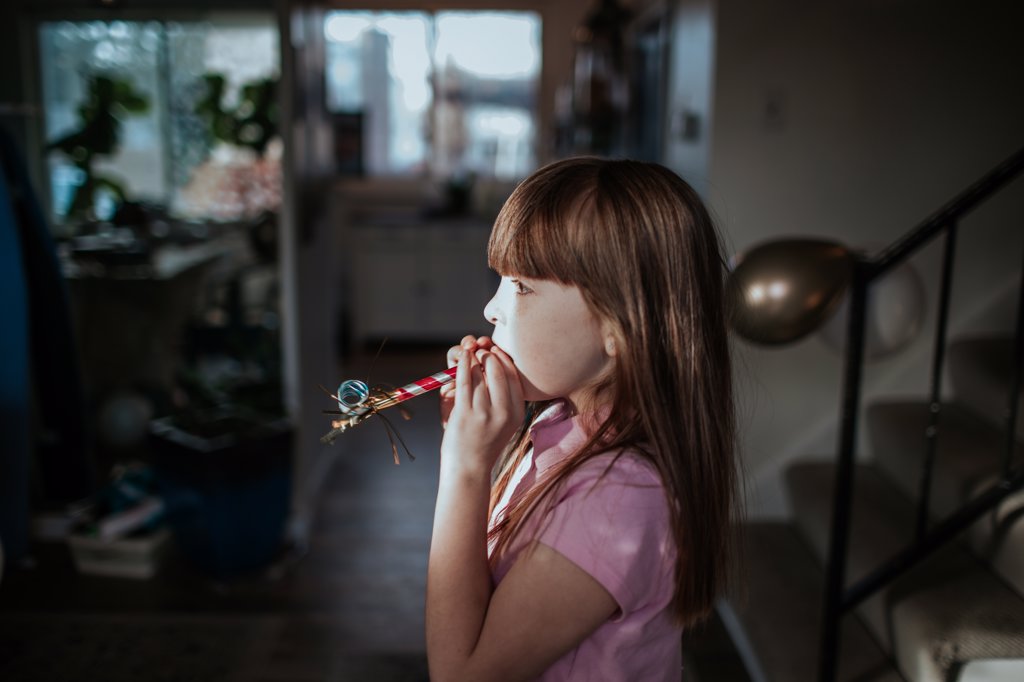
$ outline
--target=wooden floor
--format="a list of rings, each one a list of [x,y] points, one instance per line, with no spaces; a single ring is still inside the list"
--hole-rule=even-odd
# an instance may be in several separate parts
[[[437,478],[439,431],[436,396],[423,396],[412,403],[413,420],[403,422],[397,413],[390,415],[416,459],[395,466],[383,426],[371,420],[343,436],[328,450],[322,491],[306,551],[292,551],[264,573],[226,583],[208,579],[178,554],[169,555],[160,574],[146,582],[78,574],[64,545],[36,545],[33,569],[9,569],[0,583],[0,680],[239,680],[259,682],[426,681],[423,610],[426,564]],[[400,386],[444,367],[444,348],[385,352],[370,368],[370,356],[353,358],[342,370],[343,376]],[[729,681],[747,679],[717,624],[713,623],[686,639],[688,679]]]

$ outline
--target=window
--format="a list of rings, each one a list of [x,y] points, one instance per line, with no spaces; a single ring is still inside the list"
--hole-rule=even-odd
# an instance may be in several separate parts
[[[233,144],[216,134],[201,105],[210,92],[207,76],[223,77],[221,105],[233,123],[259,119],[261,112],[245,111],[255,106],[243,96],[260,83],[271,89],[279,73],[278,29],[272,17],[236,17],[229,20],[187,22],[131,21],[46,22],[40,25],[40,59],[47,143],[62,143],[47,156],[53,215],[58,222],[108,217],[121,199],[161,204],[181,216],[231,220],[275,208],[280,200],[280,142],[264,145],[260,133],[240,125]],[[276,112],[276,100],[270,96],[268,104]]]
[[[480,11],[414,12],[334,11],[325,18],[327,107],[336,117],[341,169],[372,175],[428,174],[445,179],[468,173],[507,180],[526,175],[535,167],[536,95],[541,63],[539,16],[533,13]]]

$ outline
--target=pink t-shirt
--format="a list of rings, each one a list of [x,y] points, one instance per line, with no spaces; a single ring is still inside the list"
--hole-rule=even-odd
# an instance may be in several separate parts
[[[544,516],[534,515],[496,563],[492,577],[496,586],[503,579],[526,544],[534,538],[562,554],[598,581],[617,602],[620,612],[556,662],[538,679],[542,682],[598,680],[602,682],[643,680],[653,682],[682,679],[681,629],[672,622],[669,610],[674,590],[675,543],[672,537],[668,507],[659,475],[651,463],[635,452],[626,451],[605,474],[614,453],[597,455],[571,474]],[[520,498],[546,470],[580,447],[588,437],[579,417],[570,417],[563,403],[557,403],[543,412],[531,426],[532,450],[524,458],[490,519],[492,525],[500,519],[510,500]]]

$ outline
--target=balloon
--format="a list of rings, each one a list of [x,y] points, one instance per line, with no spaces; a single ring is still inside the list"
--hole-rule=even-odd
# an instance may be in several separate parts
[[[766,242],[734,257],[727,285],[734,330],[745,339],[762,345],[779,345],[794,342],[816,330],[834,313],[852,279],[856,257],[841,244],[825,240],[797,238]]]
[[[868,360],[875,360],[892,354],[908,345],[920,332],[923,325],[926,295],[921,277],[909,263],[903,263],[869,285],[866,304],[864,357]],[[842,352],[846,343],[849,303],[849,296],[844,296],[832,317],[827,320],[820,330],[820,337],[831,347]]]

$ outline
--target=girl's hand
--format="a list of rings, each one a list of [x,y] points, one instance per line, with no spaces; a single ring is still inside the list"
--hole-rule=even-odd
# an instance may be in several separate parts
[[[485,350],[494,347],[492,340],[487,335],[478,338],[468,334],[461,341],[459,345],[452,346],[447,353],[446,359],[448,368],[457,366],[465,351],[474,353],[479,350]],[[451,411],[454,406],[456,382],[452,381],[439,388],[440,402],[440,412],[442,428],[446,428]]]
[[[495,461],[522,423],[525,407],[519,375],[510,357],[487,337],[478,338],[466,337],[460,346],[449,351],[449,363],[458,367],[454,387],[442,396],[442,416],[446,426],[441,448],[442,463],[459,468],[489,474]]]

